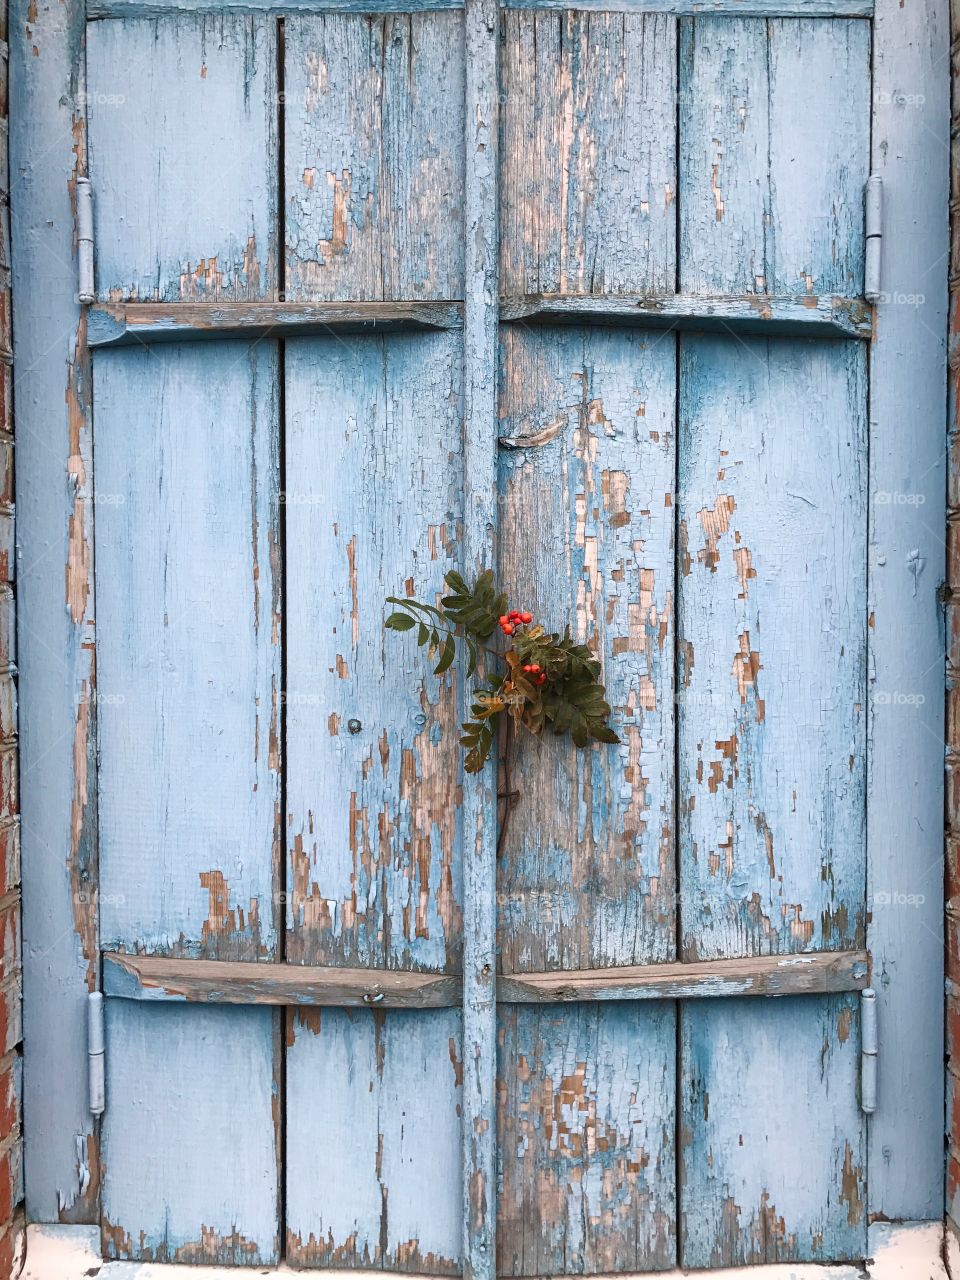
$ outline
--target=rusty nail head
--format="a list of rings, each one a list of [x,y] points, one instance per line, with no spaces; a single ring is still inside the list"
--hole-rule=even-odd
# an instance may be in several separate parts
[[[383,1001],[384,997],[384,992],[370,991],[363,994],[363,998],[366,1003],[371,1004],[377,1004]]]
[[[361,722],[358,719],[352,718],[348,720],[347,728],[349,732],[354,735],[359,734],[362,728]]]

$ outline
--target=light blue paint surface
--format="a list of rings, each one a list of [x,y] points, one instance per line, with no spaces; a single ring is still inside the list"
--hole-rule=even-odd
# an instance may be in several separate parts
[[[275,953],[279,776],[279,589],[276,535],[278,508],[277,354],[273,344],[226,343],[170,345],[103,353],[97,357],[98,548],[103,554],[98,642],[100,690],[101,933],[105,947],[231,959],[265,959]]]
[[[138,299],[145,301],[252,301],[274,297],[278,273],[276,238],[277,170],[275,21],[266,16],[207,14],[161,20],[145,18],[91,23],[87,31],[87,55],[90,168],[94,190],[97,296],[103,300]]]
[[[672,1002],[618,1004],[501,1008],[499,1124],[501,1179],[498,1273],[509,1277],[661,1270],[673,1266],[676,1247],[676,1176],[674,1138],[676,1005]]]
[[[682,692],[679,706],[681,825],[681,923],[684,959],[862,947],[864,934],[864,811],[866,635],[866,385],[864,348],[854,343],[771,341],[685,336],[681,339],[680,490],[681,565],[679,611]]]
[[[620,745],[582,751],[547,734],[541,742],[520,740],[515,782],[519,790],[500,864],[500,947],[504,972],[646,963],[674,958],[673,637],[676,338],[632,330],[516,327],[503,330],[501,353],[501,436],[511,447],[500,450],[501,575],[512,586],[514,607],[530,609],[549,631],[570,624],[577,639],[595,643]]]
[[[460,1164],[455,1014],[329,1015],[290,1029],[288,1134],[291,1225],[308,1250],[431,1270],[493,1271],[494,892],[492,775],[463,793],[465,841],[457,831],[452,728],[461,691],[449,676],[436,715],[420,657],[393,640],[396,669],[385,665],[379,599],[412,566],[416,592],[436,587],[448,562],[474,568],[493,559],[498,291],[668,291],[676,281],[675,209],[681,194],[679,285],[689,293],[858,294],[870,92],[866,22],[700,17],[681,22],[679,175],[674,122],[677,27],[664,15],[507,14],[503,28],[502,277],[496,280],[497,13],[481,0],[465,11],[400,17],[312,16],[287,22],[288,283],[305,298],[465,297],[463,385],[457,336],[305,340],[287,348],[288,491],[324,499],[287,512],[291,669],[313,700],[290,712],[291,802],[307,844],[308,894],[291,908],[290,947],[333,961],[449,970],[465,957],[464,1158]],[[524,910],[507,909],[504,951],[515,965],[606,964],[673,955],[676,889],[687,955],[854,945],[862,934],[864,709],[865,375],[856,345],[706,339],[671,336],[546,330],[503,337],[504,436],[557,432],[504,454],[504,558],[517,582],[597,630],[616,707],[641,731],[586,763],[548,748],[523,773],[536,817],[514,818]],[[271,733],[280,660],[274,595],[278,378],[272,346],[208,345],[98,356],[96,407],[103,939],[182,953],[273,957],[281,843]],[[89,575],[93,483],[83,338],[72,309],[69,112],[80,23],[68,4],[63,21],[20,14],[13,69],[28,102],[15,209],[42,232],[22,249],[21,535],[42,550],[21,585],[22,633],[68,655],[66,675],[36,643],[23,658],[25,806],[37,833],[26,873],[27,983],[45,1016],[28,1024],[27,1110],[36,1116],[31,1202],[41,1217],[75,1203],[87,1155],[83,1083],[82,999],[96,954],[96,926],[70,908],[95,863],[92,754],[74,739],[78,705],[91,694],[92,584],[62,599],[68,531]],[[274,20],[181,15],[92,24],[87,53],[100,296],[216,300],[271,298],[279,279]],[[857,1256],[865,1249],[856,1018],[840,999],[703,1002],[682,1010],[682,1261]],[[500,1255],[514,1273],[624,1269],[672,1262],[673,1016],[661,1007],[613,1006],[504,1014],[504,1191]],[[111,1006],[105,1207],[118,1253],[252,1262],[276,1256],[277,1025],[267,1012],[117,1005]],[[872,491],[921,493],[929,504],[872,509],[873,676],[878,690],[918,687],[927,709],[908,722],[874,710],[870,807],[872,890],[939,881],[936,584],[941,457],[942,355],[907,310],[880,312],[873,372]],[[939,1213],[939,1055],[918,1051],[937,1022],[936,887],[915,919],[875,913],[872,929],[885,1049],[870,1196],[888,1215]],[[947,117],[933,69],[946,62],[943,12],[882,11],[873,163],[890,170],[890,287],[930,293],[926,329],[942,324],[942,293],[920,284],[943,241],[943,201],[927,184]],[[671,569],[679,559],[683,694],[679,715],[683,846],[679,887],[659,817],[671,811]],[[685,575],[666,500],[678,459],[692,573]],[[700,517],[725,493],[737,501],[708,565]],[[46,130],[66,140],[49,186],[29,169]],[[899,109],[900,74],[931,91],[925,126]],[[617,840],[585,869],[566,860],[612,831]],[[369,730],[389,714],[400,724],[387,756]],[[337,628],[332,673],[319,654],[324,625]],[[653,614],[631,619],[653,566]],[[314,429],[328,417],[348,426],[336,446]],[[65,371],[63,327],[75,332],[79,359]],[[742,728],[737,767],[716,747]],[[562,841],[544,839],[553,814],[569,824]],[[67,875],[43,851],[71,847]],[[678,383],[682,432],[676,443],[671,396]]]
[[[860,1052],[856,995],[787,997],[771,1000],[694,1001],[681,1007],[682,1074],[678,1092],[681,1100],[681,1245],[684,1264],[692,1268],[800,1260],[837,1261],[863,1258],[866,1253],[866,1121],[859,1109],[858,1086]]]
[[[285,24],[285,98],[286,289],[290,300],[446,299],[463,297],[464,77],[463,15],[454,11],[383,15],[335,14],[291,17]]]
[[[218,1263],[248,1266],[276,1261],[279,1255],[277,1206],[278,1184],[274,1099],[271,1090],[276,1012],[268,1009],[188,1008],[116,1000],[107,1002],[107,1101],[102,1137],[107,1176],[103,1191],[103,1242],[105,1257],[167,1262]]]
[[[867,941],[873,954],[881,1058],[878,1074],[878,1108],[869,1125],[869,1213],[890,1218],[940,1219],[943,1207],[943,832],[944,656],[949,643],[936,593],[945,575],[944,514],[948,460],[945,437],[948,218],[944,215],[950,182],[945,159],[950,137],[949,14],[941,0],[901,8],[897,0],[880,0],[875,30],[872,162],[884,185],[882,280],[885,297],[878,308],[870,366],[871,404],[869,609],[873,620],[870,636],[868,822],[870,922]]]
[[[287,574],[292,584],[287,630],[287,847],[291,893],[287,958],[300,962],[457,972],[460,966],[462,920],[457,669],[438,681],[414,638],[383,629],[387,594],[434,601],[445,593],[444,574],[460,564],[463,511],[461,443],[461,343],[458,335],[399,335],[391,337],[303,340],[286,344]]]
[[[462,1091],[461,1011],[372,1011],[322,1010],[288,1011],[287,1255],[300,1265],[373,1267],[433,1274],[458,1274],[461,1252],[461,1125]]]
[[[680,288],[694,292],[860,295],[863,285],[863,186],[869,170],[870,84],[870,27],[866,21],[711,17],[681,19],[680,152]]]

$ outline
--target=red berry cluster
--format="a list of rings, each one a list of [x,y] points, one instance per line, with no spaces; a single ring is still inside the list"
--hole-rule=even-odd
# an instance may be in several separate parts
[[[513,610],[508,614],[501,615],[499,619],[499,624],[503,633],[508,636],[512,636],[517,628],[522,625],[526,625],[533,621],[532,613]]]
[[[523,666],[523,671],[531,676],[535,685],[542,685],[546,682],[547,676],[538,663],[530,663]]]

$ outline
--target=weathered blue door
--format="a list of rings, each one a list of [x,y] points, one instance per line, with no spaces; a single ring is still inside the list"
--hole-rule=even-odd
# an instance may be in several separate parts
[[[867,931],[869,352],[875,316],[865,300],[864,186],[871,171],[871,0],[666,4],[391,5],[91,0],[85,29],[85,165],[94,197],[95,299],[85,311],[95,469],[96,739],[98,950],[108,1015],[99,1215],[109,1258],[377,1268],[436,1274],[532,1276],[861,1258],[867,1254],[867,1121],[861,1106],[860,990],[870,983]],[[622,744],[589,750],[525,743],[508,839],[493,876],[494,781],[461,773],[462,672],[434,680],[411,645],[382,633],[385,595],[435,596],[451,568],[472,571],[493,554],[513,599],[596,647]]]

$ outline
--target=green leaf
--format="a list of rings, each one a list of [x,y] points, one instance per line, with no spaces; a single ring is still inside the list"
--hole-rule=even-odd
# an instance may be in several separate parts
[[[456,646],[453,636],[448,636],[443,646],[439,661],[434,671],[435,675],[439,676],[445,673],[451,665],[456,655]]]
[[[397,611],[390,614],[385,621],[385,626],[390,629],[400,632],[405,632],[411,630],[415,624],[415,619],[408,614]]]
[[[424,623],[420,622],[418,625],[418,631],[417,642],[420,647],[422,647],[429,641],[430,632]]]

